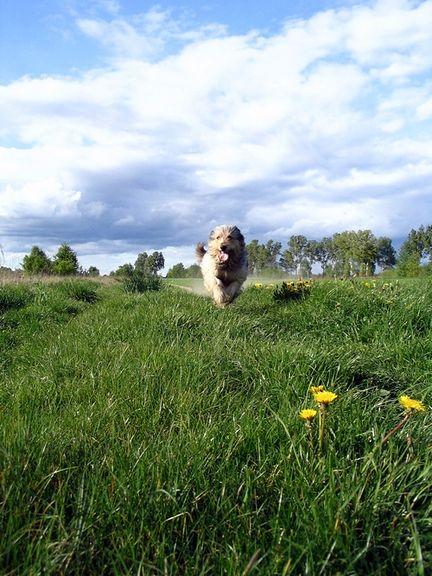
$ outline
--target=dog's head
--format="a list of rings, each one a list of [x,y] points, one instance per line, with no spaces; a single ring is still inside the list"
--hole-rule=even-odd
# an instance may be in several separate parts
[[[209,252],[220,267],[228,266],[232,262],[238,262],[244,252],[245,246],[245,239],[237,226],[229,225],[222,225],[217,227],[210,233],[208,247]]]

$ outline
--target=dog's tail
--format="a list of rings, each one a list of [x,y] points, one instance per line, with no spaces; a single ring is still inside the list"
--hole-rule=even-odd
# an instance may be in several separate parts
[[[203,243],[198,243],[196,246],[195,250],[195,254],[198,262],[199,263],[202,261],[203,257],[206,253],[206,250]]]

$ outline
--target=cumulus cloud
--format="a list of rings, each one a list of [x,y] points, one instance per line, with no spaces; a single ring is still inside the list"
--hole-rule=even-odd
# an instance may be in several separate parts
[[[26,237],[25,248],[55,240],[73,242],[85,259],[96,254],[107,263],[144,249],[182,250],[182,259],[195,241],[205,239],[210,228],[219,222],[237,222],[251,236],[286,238],[290,233],[306,233],[315,237],[348,228],[371,228],[377,233],[397,237],[423,222],[431,203],[427,192],[432,170],[430,133],[432,46],[432,1],[382,0],[375,3],[319,12],[308,19],[287,21],[272,35],[254,31],[244,35],[230,35],[223,26],[193,27],[158,9],[128,18],[122,16],[116,1],[106,6],[111,16],[76,17],[76,30],[104,46],[109,57],[103,67],[71,76],[26,76],[0,88],[0,141],[4,144],[0,151],[0,219],[7,234],[5,241],[18,253],[15,238]]]

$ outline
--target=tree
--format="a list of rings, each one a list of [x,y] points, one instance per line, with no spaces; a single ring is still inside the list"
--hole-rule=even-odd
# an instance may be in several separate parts
[[[257,239],[253,239],[246,247],[248,258],[248,263],[249,271],[253,274],[259,274],[265,266],[266,258],[265,249],[263,245],[261,245]]]
[[[420,275],[422,271],[420,260],[417,254],[404,250],[403,252],[402,250],[398,259],[396,270],[398,275],[404,277],[416,277]]]
[[[148,256],[147,252],[142,252],[144,253],[139,253],[134,265],[135,272],[136,271],[143,273],[141,274],[146,274],[147,272],[147,261],[149,256]]]
[[[400,248],[398,258],[397,271],[400,276],[418,276],[421,272],[421,261],[424,255],[426,246],[425,243],[427,233],[422,225],[418,230],[412,229],[408,235],[408,236]]]
[[[301,235],[294,235],[290,237],[288,244],[288,250],[291,254],[293,263],[294,263],[296,272],[298,276],[302,276],[302,271],[309,271],[311,268],[311,255],[310,242],[305,236]]]
[[[126,263],[116,268],[118,269],[111,274],[117,277],[131,277],[134,271],[134,266],[130,263]]]
[[[258,240],[254,239],[246,246],[249,270],[253,274],[259,274],[265,269],[273,270],[279,267],[279,260],[281,247],[281,243],[273,240],[268,240],[266,244],[260,244]]]
[[[98,268],[94,266],[90,266],[87,271],[89,276],[96,277],[100,275],[100,272]]]
[[[323,275],[328,273],[335,258],[334,248],[332,238],[328,237],[324,237],[319,241],[315,242],[313,246],[313,260],[320,263]]]
[[[167,278],[182,278],[186,277],[186,270],[182,262],[176,264],[171,268],[169,269],[166,275]]]
[[[155,275],[162,269],[164,268],[165,262],[164,257],[162,252],[155,251],[148,257],[147,264],[147,268],[149,273]]]
[[[135,271],[140,273],[144,275],[149,274],[155,275],[160,270],[164,267],[165,263],[163,253],[156,251],[149,255],[145,252],[139,254],[135,263]]]
[[[201,277],[201,269],[199,265],[197,264],[193,264],[191,265],[185,269],[186,275],[188,277],[193,278],[197,278]]]
[[[290,250],[285,250],[282,254],[280,261],[280,264],[283,270],[288,273],[295,273],[296,271],[297,266],[292,253]]]
[[[77,274],[79,267],[78,259],[76,254],[69,245],[63,243],[59,248],[57,253],[54,258],[53,265],[53,269],[56,274],[61,275],[70,275]]]
[[[33,246],[29,255],[24,256],[23,263],[22,262],[23,269],[26,274],[48,274],[52,272],[52,264],[51,260],[47,257],[44,251],[37,246]]]
[[[424,253],[425,256],[428,256],[429,262],[430,265],[432,262],[432,225],[428,225],[423,231]]]
[[[335,258],[334,265],[334,274],[342,274],[348,276],[358,272],[358,269],[355,265],[353,232],[345,231],[340,233],[335,233],[332,238]]]
[[[378,245],[377,240],[373,233],[369,230],[360,230],[356,232],[352,232],[353,250],[354,259],[358,263],[360,274],[365,275],[374,275],[378,252]]]
[[[279,263],[280,252],[283,245],[278,241],[268,240],[264,247],[265,261],[265,268],[277,268]]]
[[[396,254],[395,250],[392,245],[392,240],[387,237],[379,237],[377,240],[377,254],[376,259],[377,263],[381,268],[385,269],[389,269],[394,267],[396,263]]]

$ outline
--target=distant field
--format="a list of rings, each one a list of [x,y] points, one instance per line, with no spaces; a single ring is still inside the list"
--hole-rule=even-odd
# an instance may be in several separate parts
[[[205,291],[202,278],[170,278],[165,280],[166,283],[174,286],[178,286],[182,287],[187,288],[199,294],[205,294]],[[249,277],[244,285],[245,287],[252,286],[258,283],[266,285],[274,285],[283,280],[271,278],[253,278]]]
[[[317,281],[305,299],[274,302],[272,288],[247,287],[232,307],[216,310],[209,299],[168,284],[162,291],[125,295],[120,286],[74,281],[0,286],[0,470],[1,510],[0,573],[10,575],[36,574],[191,575],[399,575],[430,574],[432,557],[432,432],[430,407],[432,400],[432,283],[428,280],[380,282]],[[316,407],[308,388],[321,385],[338,395],[327,411],[321,450],[316,420],[309,430],[299,416],[300,409]],[[422,401],[428,409],[414,414],[383,443],[383,438],[401,422],[405,412],[397,400],[403,393]]]

